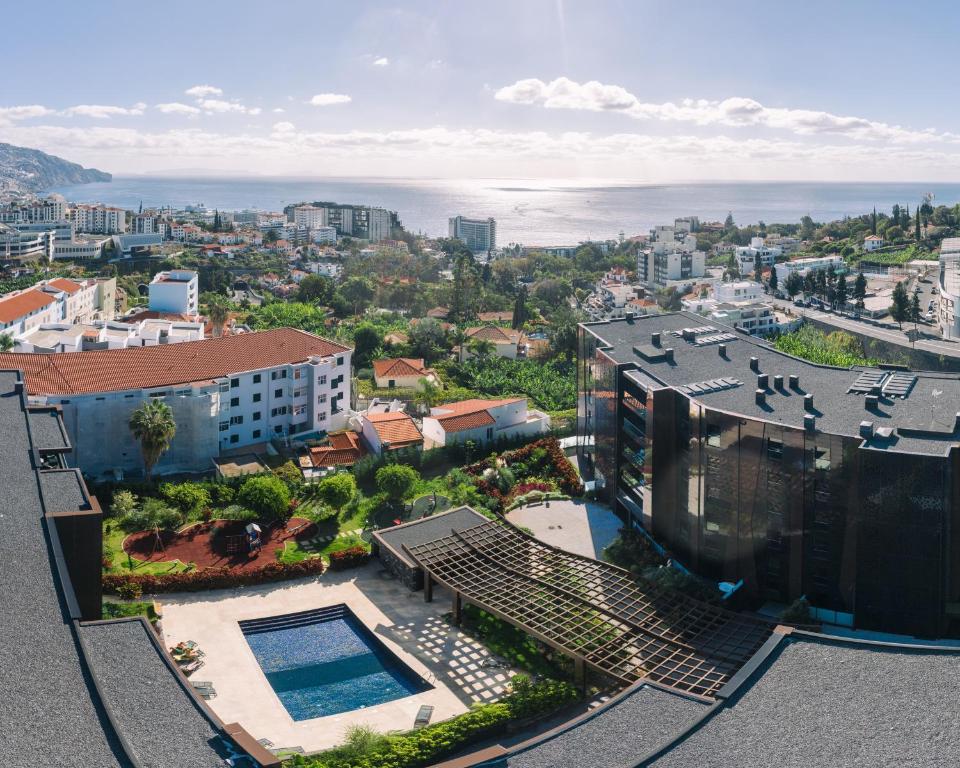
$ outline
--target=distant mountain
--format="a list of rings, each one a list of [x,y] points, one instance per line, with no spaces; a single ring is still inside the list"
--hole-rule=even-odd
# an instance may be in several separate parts
[[[0,143],[0,192],[35,192],[63,185],[112,181],[112,174],[98,170],[85,168],[80,165],[37,150]]]

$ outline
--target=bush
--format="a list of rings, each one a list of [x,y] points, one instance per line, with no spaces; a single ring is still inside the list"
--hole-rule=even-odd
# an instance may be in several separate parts
[[[142,596],[143,592],[142,585],[135,583],[124,583],[119,585],[116,591],[119,597],[125,600],[139,600]]]
[[[781,615],[781,620],[790,624],[810,624],[814,622],[810,611],[810,605],[805,597],[800,597],[791,604]]]
[[[207,489],[210,495],[212,502],[217,505],[227,505],[233,502],[235,495],[235,491],[233,487],[223,483],[211,483],[207,485]]]
[[[237,500],[239,504],[257,513],[261,520],[268,522],[282,521],[288,518],[290,513],[290,492],[286,484],[278,477],[274,475],[258,475],[249,478],[243,483],[237,496]]]
[[[201,485],[189,482],[175,484],[165,483],[160,486],[160,495],[179,510],[182,515],[188,518],[196,518],[204,508],[210,507],[211,497],[207,490]]]
[[[332,508],[339,514],[342,509],[353,500],[356,494],[357,486],[354,476],[348,473],[338,473],[326,477],[320,481],[316,487],[316,494],[323,503]]]
[[[255,521],[259,518],[256,512],[238,504],[231,504],[225,508],[219,513],[219,517],[223,519],[244,522],[246,523]]]
[[[370,553],[364,546],[354,546],[346,549],[332,552],[329,554],[330,564],[330,569],[334,571],[339,571],[354,567],[358,567],[367,563],[370,558]]]
[[[261,584],[322,574],[324,567],[323,562],[319,557],[295,563],[271,562],[258,569],[250,571],[238,571],[225,567],[207,568],[186,572],[159,574],[107,574],[103,576],[102,583],[105,592],[118,594],[129,585],[143,593],[184,592],[193,592]]]
[[[128,532],[148,530],[156,530],[165,531],[174,530],[182,524],[183,518],[179,511],[165,504],[162,500],[154,498],[145,498],[140,506],[125,516],[120,522],[121,527]]]
[[[416,484],[420,479],[420,475],[411,467],[400,464],[390,464],[379,469],[376,473],[376,483],[378,490],[387,495],[389,499],[396,502],[401,501],[411,494]]]
[[[303,476],[300,470],[292,460],[288,460],[287,462],[273,470],[273,473],[285,483],[292,493],[296,493],[303,485]]]
[[[115,493],[113,497],[113,501],[109,508],[111,516],[119,518],[123,518],[135,511],[138,505],[138,499],[136,495],[128,490],[120,490]]]
[[[664,558],[656,551],[648,538],[638,531],[624,528],[619,531],[619,535],[606,549],[603,554],[603,558],[613,564],[639,575],[648,568],[665,564]]]

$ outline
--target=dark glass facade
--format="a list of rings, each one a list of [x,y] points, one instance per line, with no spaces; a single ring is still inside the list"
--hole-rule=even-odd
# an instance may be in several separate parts
[[[955,446],[947,457],[868,449],[861,438],[810,431],[708,408],[694,399],[650,379],[633,363],[617,365],[597,347],[593,335],[582,331],[581,383],[592,383],[592,391],[581,390],[581,406],[585,409],[580,436],[593,437],[598,490],[625,520],[643,527],[693,571],[718,581],[743,582],[742,593],[758,604],[768,601],[788,603],[804,595],[815,608],[847,616],[859,628],[931,637],[960,635],[960,452]]]

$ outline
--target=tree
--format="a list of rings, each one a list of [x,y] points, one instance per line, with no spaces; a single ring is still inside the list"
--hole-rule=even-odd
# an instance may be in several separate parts
[[[521,284],[517,291],[513,312],[511,327],[514,329],[521,329],[529,317],[529,311],[527,306],[528,290],[526,284]]]
[[[127,531],[134,531],[153,530],[159,538],[160,531],[174,530],[182,524],[183,518],[180,512],[159,499],[147,496],[138,507],[127,513],[121,521],[121,527]]]
[[[892,212],[891,219],[894,224],[899,225],[901,220],[901,210],[899,204],[894,204],[892,208]]]
[[[351,502],[356,494],[357,488],[355,478],[350,473],[342,472],[324,477],[317,486],[317,494],[321,501],[335,510],[339,517],[343,508]]]
[[[740,275],[739,263],[737,258],[735,252],[731,252],[728,258],[726,268],[724,274],[724,279],[730,278],[731,279],[738,279]]]
[[[351,277],[341,286],[339,292],[343,297],[353,308],[355,314],[360,314],[362,309],[369,305],[374,298],[375,292],[373,287],[368,279],[361,277]]]
[[[898,323],[898,327],[902,330],[902,322],[908,319],[910,310],[910,299],[902,282],[898,282],[894,288],[892,294],[892,303],[889,308],[890,315]]]
[[[877,233],[877,216],[876,207],[874,206],[871,218],[871,234],[876,235]]]
[[[136,495],[128,490],[119,490],[114,493],[113,500],[109,508],[111,516],[122,519],[138,508],[138,499]]]
[[[211,504],[211,498],[209,492],[203,487],[193,482],[185,482],[176,484],[165,483],[160,486],[160,492],[164,499],[177,508],[183,516],[189,518],[197,515]]]
[[[12,349],[14,345],[14,341],[13,336],[9,333],[2,333],[0,336],[0,352],[8,352]]]
[[[422,358],[428,366],[443,357],[447,353],[446,334],[438,320],[431,318],[426,318],[411,326],[408,335],[408,345],[412,356]]]
[[[473,318],[475,314],[475,304],[477,293],[477,283],[474,271],[475,263],[472,256],[468,252],[458,254],[455,261],[453,272],[453,284],[449,312],[450,319],[454,321],[465,321]]]
[[[799,235],[802,240],[810,240],[814,237],[815,231],[815,224],[813,220],[809,215],[801,216],[800,224]]]
[[[391,464],[380,468],[376,473],[375,480],[378,490],[386,495],[392,502],[400,502],[412,493],[414,487],[421,477],[412,467],[400,464]]]
[[[921,227],[920,210],[919,206],[916,210],[915,219],[915,239],[919,242],[921,239]]]
[[[381,346],[382,339],[380,331],[373,325],[369,323],[362,323],[354,330],[354,360],[356,368],[363,368],[368,366]]]
[[[791,271],[788,275],[784,282],[784,287],[791,300],[803,289],[803,279],[796,271]]]
[[[335,291],[335,287],[333,281],[324,276],[312,274],[303,278],[300,283],[297,292],[297,301],[309,303],[318,303],[321,305],[328,305],[333,297]]]
[[[865,276],[861,270],[858,274],[855,280],[853,290],[853,296],[858,313],[864,308],[864,299],[866,295],[867,282]]]
[[[842,312],[845,308],[848,297],[848,289],[845,274],[840,274],[837,278],[834,289],[834,300],[837,308]]]
[[[425,412],[429,412],[432,407],[436,404],[440,397],[441,391],[441,387],[433,381],[425,377],[421,377],[418,381],[418,387],[415,395],[414,400]]]
[[[486,339],[480,338],[473,338],[468,343],[467,347],[471,355],[481,360],[485,360],[491,357],[496,350],[494,343]]]
[[[217,337],[221,336],[223,331],[224,326],[228,319],[231,306],[228,300],[220,294],[214,293],[206,293],[201,296],[201,300],[206,306],[206,314],[212,328],[213,335]]]
[[[912,293],[909,310],[909,319],[914,323],[916,332],[916,327],[922,316],[922,311],[920,299],[920,290],[918,285]]]
[[[290,507],[290,493],[286,484],[277,476],[270,474],[252,476],[244,482],[237,496],[237,503],[255,512],[261,520],[269,522],[282,521],[288,516]]]
[[[769,281],[768,280],[769,287],[772,292],[776,292],[778,285],[778,278],[777,273],[775,265],[771,270]]]
[[[168,450],[176,432],[176,425],[171,408],[159,398],[152,398],[133,412],[129,420],[129,427],[135,438],[139,441],[144,462],[146,479],[150,481],[153,468],[163,453]]]
[[[735,226],[735,222],[731,212],[728,212],[724,222],[724,230],[732,230]]]

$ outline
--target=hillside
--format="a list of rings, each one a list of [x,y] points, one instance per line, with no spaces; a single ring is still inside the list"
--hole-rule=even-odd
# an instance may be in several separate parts
[[[97,182],[108,182],[112,180],[111,174],[98,170],[85,168],[80,165],[37,150],[0,143],[0,194],[14,192],[36,192],[62,185]]]

